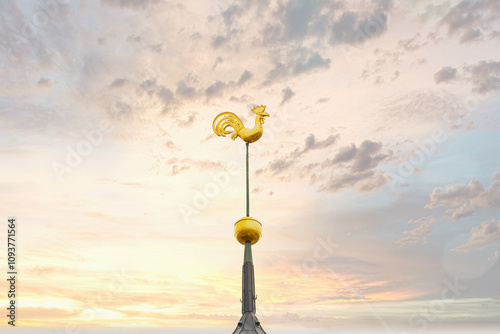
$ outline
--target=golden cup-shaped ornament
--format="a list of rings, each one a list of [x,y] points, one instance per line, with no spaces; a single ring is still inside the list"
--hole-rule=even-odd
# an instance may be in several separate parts
[[[244,245],[246,241],[250,241],[252,245],[258,242],[261,237],[262,233],[262,227],[261,223],[254,218],[246,216],[242,218],[235,223],[235,236],[238,241],[239,242]]]

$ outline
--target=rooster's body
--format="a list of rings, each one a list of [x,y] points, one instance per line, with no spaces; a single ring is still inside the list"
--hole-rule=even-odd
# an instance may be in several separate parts
[[[265,106],[259,106],[251,110],[256,114],[254,129],[245,128],[243,123],[238,116],[231,112],[224,112],[220,114],[214,119],[213,128],[214,132],[219,136],[225,136],[231,133],[231,139],[235,140],[237,136],[247,143],[251,143],[256,141],[261,138],[263,131],[262,125],[265,117],[270,115],[265,110]],[[235,132],[233,133],[227,128],[232,128]]]

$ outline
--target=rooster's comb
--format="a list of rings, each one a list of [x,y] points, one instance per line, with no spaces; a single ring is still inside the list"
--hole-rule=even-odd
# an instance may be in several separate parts
[[[252,109],[253,112],[257,114],[262,114],[260,113],[264,112],[266,107],[262,105],[257,107],[256,107]]]

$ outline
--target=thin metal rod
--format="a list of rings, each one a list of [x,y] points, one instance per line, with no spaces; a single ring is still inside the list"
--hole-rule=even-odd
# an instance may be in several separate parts
[[[250,217],[249,212],[249,151],[249,143],[246,143],[246,216]]]

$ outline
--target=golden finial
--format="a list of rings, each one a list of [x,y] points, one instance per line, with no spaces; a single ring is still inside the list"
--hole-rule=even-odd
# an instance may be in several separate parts
[[[235,227],[234,232],[235,237],[240,244],[245,245],[245,242],[249,241],[252,245],[256,243],[260,240],[262,233],[262,224],[256,219],[252,217],[246,216],[237,221],[234,226]]]
[[[263,133],[263,129],[262,124],[264,124],[264,117],[269,117],[269,114],[265,110],[265,106],[262,105],[251,109],[256,115],[254,129],[245,128],[242,122],[238,116],[231,112],[224,112],[216,116],[213,122],[213,131],[219,136],[225,136],[231,133],[231,139],[235,140],[237,136],[247,143],[252,143],[260,139]],[[234,129],[234,132],[228,129],[229,128]]]

